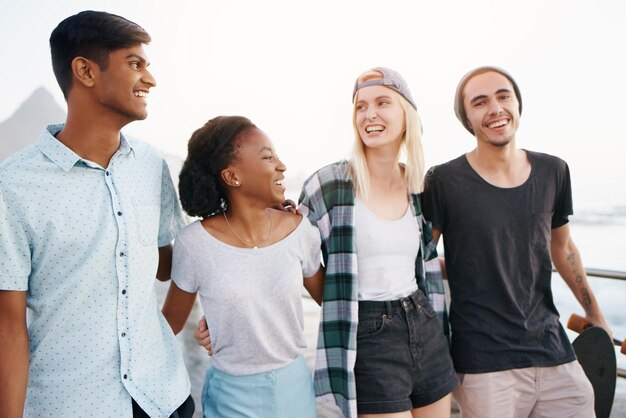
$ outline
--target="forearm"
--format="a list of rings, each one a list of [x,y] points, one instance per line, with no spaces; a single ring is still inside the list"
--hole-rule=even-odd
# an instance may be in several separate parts
[[[157,270],[156,277],[159,281],[165,281],[170,280],[171,276],[172,262],[172,246],[170,245],[159,248],[159,261]]]
[[[183,328],[188,318],[196,298],[196,293],[189,293],[178,288],[174,282],[172,282],[162,309],[162,313],[172,329],[174,334],[178,334]]]
[[[26,390],[28,381],[29,353],[28,337],[26,325],[17,329],[9,329],[4,328],[0,332],[0,370],[0,416],[4,418],[21,418],[23,415]]]
[[[580,254],[578,250],[570,238],[565,244],[558,246],[552,248],[552,260],[557,270],[569,287],[585,312],[587,317],[591,319],[595,318],[599,321],[604,321],[600,308],[593,292],[589,285]]]
[[[26,292],[0,290],[0,417],[6,418],[23,417],[24,404],[28,380],[29,360],[29,346],[28,331],[26,321]]]

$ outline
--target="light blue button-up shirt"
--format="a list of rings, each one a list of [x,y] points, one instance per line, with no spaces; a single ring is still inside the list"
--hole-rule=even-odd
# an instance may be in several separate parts
[[[158,247],[167,245],[183,225],[182,215],[165,160],[151,146],[122,138],[120,147],[106,168],[81,158],[53,137],[63,126],[57,125],[45,128],[36,144],[17,153],[0,165],[0,289],[26,291],[29,313],[30,367],[25,413],[26,417],[132,417],[131,397],[152,417],[168,417],[190,394],[190,384],[177,341],[157,306],[154,288],[158,259]]]

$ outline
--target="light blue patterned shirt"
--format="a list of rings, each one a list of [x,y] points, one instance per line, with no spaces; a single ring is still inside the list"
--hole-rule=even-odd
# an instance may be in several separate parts
[[[120,146],[106,169],[82,158],[54,138],[63,125],[52,125],[43,130],[37,143],[15,154],[0,165],[0,289],[26,291],[29,312],[30,367],[25,412],[25,417],[132,417],[131,397],[152,417],[168,417],[190,394],[190,384],[177,341],[157,305],[154,288],[158,259],[158,247],[168,245],[183,224],[181,212],[165,160],[151,146],[122,138]]]

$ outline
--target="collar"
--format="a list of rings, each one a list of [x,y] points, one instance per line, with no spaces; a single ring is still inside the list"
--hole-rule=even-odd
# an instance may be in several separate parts
[[[67,172],[78,162],[82,162],[89,166],[94,166],[92,162],[81,157],[69,148],[55,138],[55,136],[64,126],[64,124],[57,124],[55,125],[49,125],[43,129],[39,137],[36,145],[40,151],[60,168]],[[134,150],[131,143],[125,138],[123,134],[120,134],[120,146],[112,158],[113,159],[119,156],[128,154]]]

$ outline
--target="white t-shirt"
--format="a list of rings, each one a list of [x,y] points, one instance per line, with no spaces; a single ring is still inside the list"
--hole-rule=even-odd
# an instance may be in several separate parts
[[[303,335],[302,291],[303,277],[313,276],[320,268],[320,238],[318,230],[304,216],[297,228],[282,240],[269,246],[256,249],[239,248],[224,243],[207,232],[198,220],[179,231],[174,244],[172,278],[178,287],[187,292],[199,292],[201,304],[205,314],[211,336],[213,351],[212,365],[224,373],[240,376],[264,372],[284,367],[301,354],[306,345]]]

